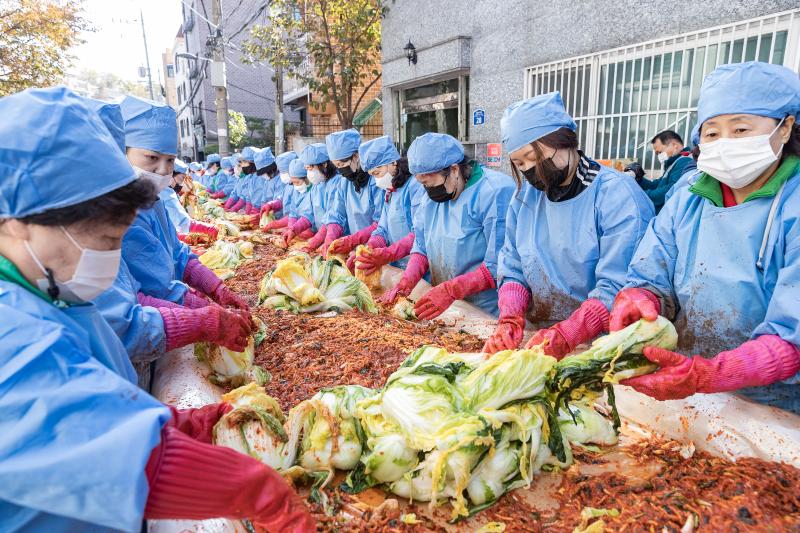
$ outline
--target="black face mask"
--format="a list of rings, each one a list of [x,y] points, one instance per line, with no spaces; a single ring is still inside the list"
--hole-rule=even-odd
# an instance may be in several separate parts
[[[180,195],[180,194],[182,187],[180,184],[177,184],[170,187],[175,191],[176,194]]]
[[[368,184],[370,175],[361,169],[353,171],[349,166],[344,168],[339,171],[347,180],[354,184],[357,192],[358,192]],[[342,174],[342,170],[350,170],[349,174]]]
[[[527,169],[522,172],[526,180],[536,189],[545,192],[559,187],[568,177],[570,164],[568,163],[566,167],[562,169],[556,167],[551,157],[543,161],[538,165]]]
[[[452,200],[456,192],[448,192],[444,184],[439,184],[441,185],[431,186],[432,187],[425,186],[425,189],[430,199],[435,202],[439,203],[443,203]]]
[[[338,168],[338,173],[347,179],[352,181],[351,179],[355,173],[355,172],[351,167],[349,164],[347,167]]]
[[[248,164],[250,165],[244,166],[242,167],[242,171],[243,173],[248,175],[252,174],[256,172],[256,167],[252,164]]]

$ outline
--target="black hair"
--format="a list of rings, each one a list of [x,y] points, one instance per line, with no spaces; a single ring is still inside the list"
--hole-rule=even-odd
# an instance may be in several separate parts
[[[471,176],[472,172],[472,166],[474,162],[470,157],[465,156],[458,164],[460,171],[460,175],[464,178],[465,182],[469,180]],[[451,170],[452,165],[448,167],[443,169],[438,172],[446,178],[450,176]]]
[[[665,130],[655,135],[650,141],[651,144],[655,143],[656,140],[659,140],[662,144],[666,144],[674,140],[679,142],[683,147],[683,140],[680,135],[676,132],[672,130]]]
[[[214,162],[209,164],[206,170],[207,172],[211,170],[212,167],[216,167],[217,171],[218,170],[221,168],[221,164],[218,162]]]
[[[49,210],[43,213],[32,215],[19,219],[22,223],[46,226],[66,226],[83,222],[126,225],[131,223],[138,209],[150,208],[158,198],[155,185],[147,179],[136,179],[132,182],[98,197],[71,206]]]
[[[335,176],[338,172],[337,167],[329,160],[324,162],[317,165],[316,166],[320,169],[324,176],[326,181],[330,179]]]
[[[266,174],[271,178],[276,175],[278,170],[276,162],[273,162],[259,170],[257,172],[258,175],[262,175]]]
[[[796,122],[792,125],[792,130],[789,139],[783,148],[782,155],[782,159],[792,155],[800,157],[800,125]]]
[[[396,161],[397,165],[398,171],[397,175],[393,177],[392,182],[392,186],[394,189],[398,189],[405,185],[408,180],[410,179],[411,175],[409,168],[408,161],[407,157],[402,157]]]

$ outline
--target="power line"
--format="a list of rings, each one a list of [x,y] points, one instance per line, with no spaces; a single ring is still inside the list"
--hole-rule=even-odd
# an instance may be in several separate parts
[[[206,18],[202,15],[191,5],[184,0],[181,0],[184,6],[188,7],[190,10],[197,14],[197,16],[207,23],[209,26],[209,32],[213,31],[212,30],[212,25],[215,29],[217,27],[213,24]],[[205,13],[205,9],[204,4],[203,6],[203,10]],[[201,0],[201,4],[203,4],[203,3],[202,0]]]
[[[270,2],[268,1],[263,3],[253,15],[237,30],[231,34],[227,37],[227,41],[230,41],[244,31],[248,26],[254,22],[257,17],[264,13]]]
[[[272,102],[275,103],[275,99],[274,98],[270,98],[264,95],[253,92],[236,85],[228,81],[228,85],[232,87],[234,87],[244,92]]]

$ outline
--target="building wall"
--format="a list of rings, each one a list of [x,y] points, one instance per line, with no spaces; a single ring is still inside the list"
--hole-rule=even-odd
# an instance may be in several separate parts
[[[275,85],[271,78],[273,73],[268,65],[246,65],[241,62],[241,43],[250,36],[248,29],[245,29],[231,38],[232,44],[226,47],[226,68],[228,91],[228,110],[238,111],[246,116],[274,121],[275,109]],[[190,102],[196,120],[198,113],[204,123],[207,143],[217,144],[217,128],[214,89],[211,85],[209,62],[204,61],[199,64],[200,75],[191,81],[191,89],[187,89],[188,96],[192,96],[196,83],[201,85]],[[257,0],[221,0],[224,35],[231,36],[246,24],[264,3]],[[209,33],[209,25],[184,5],[184,19],[193,18],[193,27],[187,31],[187,24],[184,25],[187,52],[202,57],[209,57],[205,44]],[[211,1],[187,0],[187,4],[191,5],[207,19],[211,21]],[[263,13],[249,24],[257,24],[266,22],[266,17]],[[286,120],[296,120],[296,114],[286,108]],[[181,59],[182,67],[196,62]]]
[[[162,58],[162,71],[165,77],[164,79],[165,99],[167,104],[176,109],[177,103],[177,95],[173,60],[174,62],[174,52],[172,48],[168,48],[161,54]]]
[[[456,0],[390,0],[388,13],[383,22],[383,129],[388,135],[395,132],[392,88],[420,84],[461,68],[469,70],[468,118],[477,107],[486,111],[486,123],[481,126],[468,126],[468,140],[477,143],[500,142],[499,125],[503,110],[511,103],[523,98],[523,77],[525,67],[673,35],[778,12],[798,7],[798,0],[707,0],[669,5],[651,0],[474,0],[468,3]],[[408,65],[403,48],[410,39],[419,52],[417,65]]]

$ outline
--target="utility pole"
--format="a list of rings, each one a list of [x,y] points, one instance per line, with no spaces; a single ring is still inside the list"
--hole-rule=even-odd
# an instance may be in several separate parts
[[[219,144],[219,155],[226,156],[230,154],[228,127],[228,109],[224,52],[224,47],[221,29],[221,20],[222,16],[220,0],[212,0],[212,23],[215,27],[213,57],[211,65],[211,82],[215,89],[216,118],[217,122],[217,133]]]
[[[148,81],[149,95],[151,100],[154,100],[153,88],[149,58],[146,36],[144,20],[143,13],[140,8],[140,18],[142,30],[142,35],[144,44],[146,63]]]
[[[275,78],[276,94],[275,100],[276,104],[275,117],[275,154],[276,156],[284,152],[284,129],[283,96],[283,70],[282,65],[278,63],[274,71]]]

